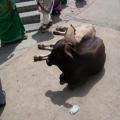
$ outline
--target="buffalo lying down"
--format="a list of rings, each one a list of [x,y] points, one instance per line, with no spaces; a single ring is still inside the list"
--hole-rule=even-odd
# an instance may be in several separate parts
[[[106,59],[105,48],[103,41],[99,38],[95,36],[95,28],[92,26],[82,26],[80,32],[80,37],[77,37],[81,40],[77,40],[76,36],[75,35],[75,28],[71,25],[68,29],[67,31],[64,39],[58,41],[53,47],[51,54],[49,54],[47,59],[46,61],[48,66],[54,65],[58,66],[61,71],[63,72],[60,76],[60,84],[68,83],[68,87],[72,89],[79,85],[79,86],[86,82],[88,77],[92,75],[94,75],[100,72],[104,66],[105,60]]]

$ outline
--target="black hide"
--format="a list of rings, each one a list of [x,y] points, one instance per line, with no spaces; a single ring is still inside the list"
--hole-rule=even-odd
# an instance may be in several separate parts
[[[86,82],[88,77],[92,75],[94,75],[100,72],[104,66],[105,60],[106,59],[105,48],[105,47],[103,42],[104,41],[97,37],[93,38],[83,38],[80,43],[76,43],[74,44],[70,42],[63,40],[65,39],[60,40],[55,44],[51,53],[46,61],[49,66],[53,65],[57,65],[62,72],[63,72],[60,76],[60,84],[68,83],[68,87],[72,88],[71,89],[79,85],[79,86]]]

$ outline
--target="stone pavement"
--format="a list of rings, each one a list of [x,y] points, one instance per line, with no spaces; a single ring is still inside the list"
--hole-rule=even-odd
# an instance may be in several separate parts
[[[55,36],[50,32],[58,25],[62,25],[67,26],[71,23],[77,27],[78,27],[82,24],[77,18],[78,16],[73,11],[73,15],[71,11],[71,20],[69,16],[69,7],[64,9],[64,13],[60,17],[62,21],[55,23],[52,27],[48,33],[42,34],[36,31],[28,34],[28,40],[25,40],[20,43],[10,45],[0,49],[0,75],[3,85],[4,90],[5,88],[6,94],[6,101],[7,103],[4,109],[0,109],[0,120],[28,120],[26,119],[33,120],[62,120],[60,119],[67,120],[120,120],[120,112],[119,114],[120,108],[120,76],[119,78],[120,71],[119,67],[120,63],[120,54],[119,56],[120,48],[120,31],[117,31],[120,24],[116,22],[114,27],[110,26],[104,22],[104,25],[98,23],[100,22],[96,20],[95,26],[97,31],[97,36],[103,39],[106,47],[106,53],[107,57],[104,70],[97,76],[92,77],[84,86],[73,91],[69,91],[66,87],[66,85],[61,86],[59,83],[59,76],[61,72],[56,66],[48,67],[44,61],[38,62],[33,62],[33,55],[43,55],[48,54],[49,51],[37,50],[37,43],[46,43],[44,44],[54,43],[62,37],[60,36]],[[77,104],[80,106],[80,111],[76,114],[72,116],[68,112],[72,105]],[[72,8],[70,10],[78,11],[76,9]],[[72,4],[73,0],[68,4]],[[110,21],[112,23],[112,17]],[[91,10],[95,7],[91,8]]]

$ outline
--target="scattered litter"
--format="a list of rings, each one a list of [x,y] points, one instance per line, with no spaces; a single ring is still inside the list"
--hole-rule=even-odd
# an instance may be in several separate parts
[[[78,105],[73,105],[71,109],[70,107],[69,113],[72,115],[76,114],[80,109],[80,106]]]

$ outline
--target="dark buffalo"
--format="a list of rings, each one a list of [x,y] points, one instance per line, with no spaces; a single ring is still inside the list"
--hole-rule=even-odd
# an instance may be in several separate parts
[[[106,57],[105,51],[105,47],[103,42],[104,41],[97,37],[86,37],[85,35],[79,43],[75,43],[68,41],[67,41],[64,39],[58,41],[54,46],[52,51],[50,55],[48,55],[48,59],[46,61],[48,66],[54,65],[58,66],[61,71],[63,72],[60,76],[60,84],[68,83],[68,87],[72,89],[79,85],[79,86],[86,82],[88,77],[94,75],[98,73],[103,69]]]
[[[53,48],[51,53],[49,55],[45,56],[34,56],[34,61],[44,60],[47,59],[46,61],[48,65],[49,66],[54,65],[58,66],[61,71],[63,72],[60,76],[60,84],[68,83],[68,87],[72,89],[83,84],[88,80],[87,78],[98,73],[103,69],[106,58],[104,42],[100,38],[96,37],[96,31],[93,25],[82,24],[78,31],[77,32],[73,25],[69,25],[71,26],[67,28],[63,39],[58,41],[55,45],[39,45],[38,48],[40,49],[44,49],[45,51],[45,47],[48,47]],[[61,34],[61,32],[57,32],[57,34]]]

